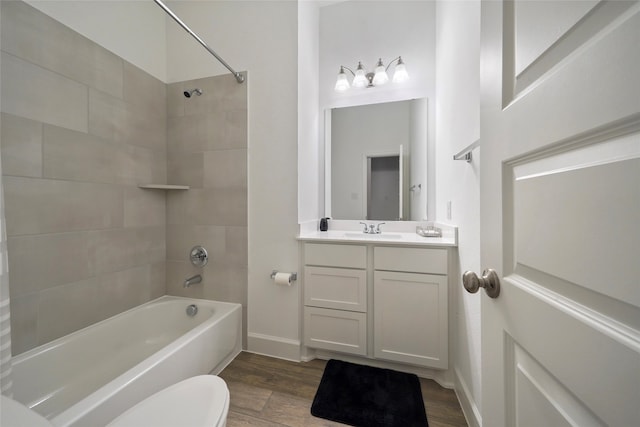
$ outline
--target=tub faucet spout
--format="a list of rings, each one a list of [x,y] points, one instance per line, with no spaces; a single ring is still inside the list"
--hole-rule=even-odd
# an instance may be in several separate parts
[[[183,286],[185,288],[187,288],[195,284],[201,283],[202,281],[202,276],[199,274],[197,274],[185,280]]]

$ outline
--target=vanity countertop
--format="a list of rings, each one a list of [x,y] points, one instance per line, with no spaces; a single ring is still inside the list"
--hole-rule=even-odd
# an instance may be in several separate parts
[[[302,232],[298,235],[297,239],[301,241],[318,242],[353,243],[370,243],[390,245],[424,246],[447,247],[455,247],[457,244],[455,233],[443,233],[443,237],[423,237],[413,232],[384,232],[380,234],[367,234],[355,231],[334,230],[330,230],[325,232],[317,231]]]

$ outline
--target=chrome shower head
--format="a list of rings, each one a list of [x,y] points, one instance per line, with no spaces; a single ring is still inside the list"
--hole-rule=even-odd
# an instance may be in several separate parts
[[[198,96],[202,95],[203,93],[202,89],[196,88],[192,90],[187,90],[183,92],[183,93],[186,98],[190,98],[194,93]]]

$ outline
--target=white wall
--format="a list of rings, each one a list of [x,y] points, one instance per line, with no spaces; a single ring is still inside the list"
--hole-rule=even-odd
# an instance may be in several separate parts
[[[153,1],[98,1],[94,0],[44,1],[25,0],[29,4],[147,72],[162,81],[166,82],[167,57],[166,53],[165,14]]]
[[[459,228],[459,270],[480,271],[479,148],[473,151],[473,162],[453,161],[452,156],[479,138],[479,49],[480,27],[480,1],[445,0],[437,2],[437,90],[436,94],[437,176],[437,220],[456,224]],[[453,361],[457,391],[464,411],[471,426],[480,425],[481,389],[481,357],[480,300],[479,295],[464,293],[459,273],[452,290],[457,313],[453,347]],[[447,204],[450,200],[452,204],[452,218],[447,219]]]
[[[321,111],[328,108],[419,98],[423,97],[433,99],[435,94],[435,2],[428,0],[414,1],[350,1],[328,5],[320,8],[320,47],[319,94]],[[398,56],[402,56],[411,79],[403,84],[389,84],[374,88],[357,90],[353,88],[343,93],[334,92],[334,87],[340,64],[355,70],[359,60],[371,72],[375,66],[378,58],[382,58],[385,65]],[[430,198],[435,196],[435,158],[427,158],[428,187],[427,191]],[[429,145],[432,151],[435,138],[435,126],[428,126]],[[435,198],[429,200],[429,218],[435,217]],[[435,123],[435,112],[430,108],[427,115],[430,124]],[[393,66],[388,70],[392,75]]]

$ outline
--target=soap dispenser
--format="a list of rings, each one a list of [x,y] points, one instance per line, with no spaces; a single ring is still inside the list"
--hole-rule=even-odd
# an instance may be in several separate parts
[[[331,218],[327,217],[325,217],[320,219],[320,227],[319,225],[320,231],[327,231],[328,229],[328,220]]]

